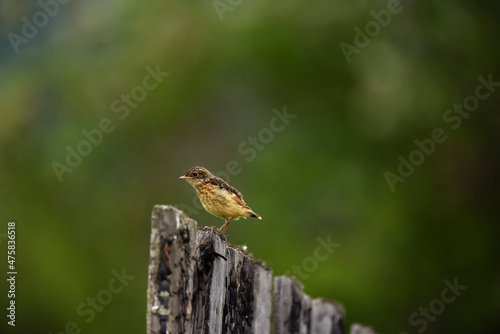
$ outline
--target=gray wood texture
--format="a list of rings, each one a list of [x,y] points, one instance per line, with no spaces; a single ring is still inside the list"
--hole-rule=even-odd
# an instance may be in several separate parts
[[[192,311],[191,302],[193,291],[192,279],[194,268],[194,263],[191,253],[195,245],[197,223],[189,218],[181,211],[169,206],[155,206],[152,215],[152,221],[150,247],[150,259],[148,271],[147,325],[148,333],[152,334],[169,333],[190,333],[190,315]]]
[[[376,333],[373,329],[369,327],[363,326],[359,324],[354,323],[353,325],[352,323],[350,330],[350,334],[376,334]]]
[[[308,296],[302,293],[302,285],[290,277],[284,276],[274,277],[273,308],[273,334],[307,334],[309,325],[312,305],[311,300]]]
[[[345,314],[344,310],[342,306],[336,303],[323,299],[316,299],[312,301],[311,324],[311,329],[310,334],[317,334],[324,333],[339,334],[344,333],[344,318]]]
[[[223,333],[270,333],[271,293],[272,274],[270,270],[261,263],[257,261],[244,251],[240,249],[232,248],[228,248],[228,262],[223,322]]]
[[[222,319],[226,288],[227,256],[227,244],[224,237],[218,235],[215,229],[205,227],[198,231],[196,239],[197,246],[194,254],[197,262],[196,270],[194,280],[193,311],[193,333],[222,333]]]
[[[274,290],[272,294],[272,272],[264,263],[255,259],[241,247],[228,245],[225,237],[212,227],[204,227],[198,230],[197,223],[175,207],[164,205],[155,205],[152,215],[150,257],[148,272],[147,311],[147,334],[181,333],[212,334],[246,333],[269,334],[272,326],[274,334],[344,334],[344,311],[341,305],[324,299],[312,299],[302,292],[302,285],[289,276],[274,277]],[[351,328],[351,334],[375,334],[370,328],[355,324]],[[273,323],[271,324],[271,310],[273,310]]]
[[[256,260],[242,249],[228,246],[225,237],[219,234],[215,228],[207,227],[197,230],[197,223],[189,218],[181,211],[171,206],[158,205],[153,208],[151,234],[150,257],[148,279],[147,334],[180,333],[259,333],[266,334],[270,332],[272,272],[262,263]]]
[[[312,300],[302,292],[302,285],[290,277],[284,276],[280,276],[274,278],[273,311],[273,333],[278,334],[320,334],[324,333],[333,334],[340,334],[344,333],[344,311],[341,305],[322,299],[316,299]]]

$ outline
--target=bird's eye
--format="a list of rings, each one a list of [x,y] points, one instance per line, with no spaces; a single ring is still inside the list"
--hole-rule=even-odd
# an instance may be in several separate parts
[[[198,176],[198,174],[199,173],[195,172],[192,174],[194,177]]]

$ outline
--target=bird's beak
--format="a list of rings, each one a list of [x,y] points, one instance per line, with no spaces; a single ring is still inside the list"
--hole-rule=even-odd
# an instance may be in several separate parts
[[[182,179],[188,179],[189,177],[184,175],[178,178]]]

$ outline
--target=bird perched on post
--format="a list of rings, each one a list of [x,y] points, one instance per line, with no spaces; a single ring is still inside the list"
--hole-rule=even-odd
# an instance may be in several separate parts
[[[236,189],[220,178],[213,175],[207,169],[197,166],[188,170],[185,175],[181,176],[180,179],[186,179],[196,191],[201,203],[206,211],[215,216],[226,220],[219,230],[224,234],[228,227],[231,220],[237,220],[241,217],[245,218],[252,217],[262,219],[259,215],[252,211],[250,207],[244,202],[242,194]]]

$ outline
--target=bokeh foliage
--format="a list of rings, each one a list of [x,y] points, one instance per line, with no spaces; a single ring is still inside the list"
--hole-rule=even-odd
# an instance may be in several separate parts
[[[17,331],[60,333],[68,321],[75,321],[85,333],[140,333],[144,331],[150,214],[153,204],[173,204],[195,208],[191,215],[201,225],[221,225],[222,221],[198,209],[192,188],[177,178],[193,165],[202,165],[214,172],[225,171],[228,161],[237,161],[241,169],[229,179],[263,220],[239,220],[227,229],[230,243],[248,245],[248,250],[271,266],[280,275],[314,254],[318,237],[330,238],[341,246],[302,281],[310,296],[336,299],[346,307],[348,324],[354,321],[373,326],[379,333],[417,332],[408,322],[409,316],[440,296],[444,280],[457,280],[469,287],[427,326],[426,333],[497,333],[499,328],[500,292],[498,206],[499,202],[500,90],[492,94],[456,131],[443,121],[445,111],[474,93],[480,75],[500,81],[498,35],[500,28],[498,1],[402,1],[403,10],[348,64],[338,44],[354,42],[355,30],[373,19],[369,11],[386,9],[388,1],[242,2],[220,20],[211,2],[74,1],[60,7],[56,16],[15,53],[7,37],[9,32],[21,33],[23,15],[29,18],[41,8],[34,2],[4,0],[0,5],[0,184],[1,234],[9,220],[17,221]],[[392,193],[383,175],[387,171],[397,172],[399,155],[406,157],[417,148],[413,140],[429,138],[434,128],[443,128],[448,138]],[[67,145],[73,148],[85,138],[81,131],[95,129],[103,118],[109,118],[115,127],[60,183],[52,167],[53,160],[64,163]],[[106,288],[114,270],[124,269],[136,278],[88,323],[76,311],[77,306]],[[112,102],[141,83],[148,70],[157,66],[170,74],[123,120],[112,109]],[[251,159],[237,148],[269,126],[274,110],[285,108],[296,116]]]

